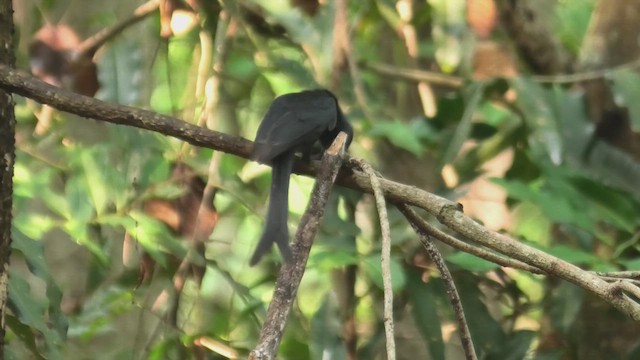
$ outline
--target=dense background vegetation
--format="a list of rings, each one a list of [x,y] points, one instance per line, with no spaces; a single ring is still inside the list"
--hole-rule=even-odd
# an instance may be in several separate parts
[[[640,141],[640,77],[635,70],[639,15],[637,1],[610,1],[606,10],[594,0],[523,1],[515,11],[506,1],[475,0],[232,1],[161,1],[162,10],[118,34],[96,53],[98,98],[168,114],[216,130],[252,139],[263,114],[276,95],[325,86],[336,94],[357,135],[349,152],[374,164],[383,175],[463,203],[466,212],[491,229],[504,232],[590,271],[640,270]],[[269,185],[269,167],[190,145],[158,134],[77,118],[18,98],[17,159],[15,170],[13,249],[9,286],[12,315],[8,317],[8,359],[171,359],[244,357],[255,344],[280,261],[277,252],[252,268],[247,263],[262,228]],[[499,266],[441,246],[460,291],[476,350],[482,359],[640,359],[640,326],[571,284]],[[279,354],[284,359],[383,358],[379,228],[371,197],[337,187],[315,244]],[[398,353],[400,359],[458,359],[462,357],[450,309],[438,274],[403,217],[390,207]],[[91,94],[92,74],[73,67],[39,73],[56,55],[34,51],[36,40],[51,45],[64,57],[75,51],[80,41],[132,15],[136,5],[129,1],[47,1],[15,1],[18,67],[64,87]],[[293,230],[305,208],[313,179],[294,175],[291,185],[290,225]],[[60,28],[36,35],[45,24],[67,24],[80,37],[76,42]],[[597,38],[616,32],[619,38],[598,46]],[[404,69],[432,71],[418,79]],[[206,182],[218,191],[201,195]],[[192,264],[186,271],[179,266],[186,256]],[[434,73],[445,74],[444,78],[425,78]]]

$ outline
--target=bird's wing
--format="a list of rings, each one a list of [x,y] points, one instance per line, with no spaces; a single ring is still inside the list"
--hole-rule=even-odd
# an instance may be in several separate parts
[[[333,98],[322,93],[314,91],[285,95],[274,100],[263,120],[257,132],[253,154],[253,158],[262,162],[267,162],[286,151],[295,150],[301,147],[310,146],[326,131],[335,127],[337,119],[337,104]]]

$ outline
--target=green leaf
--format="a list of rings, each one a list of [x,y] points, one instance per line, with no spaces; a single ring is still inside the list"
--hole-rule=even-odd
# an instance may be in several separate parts
[[[513,212],[515,227],[510,231],[513,236],[518,236],[541,246],[549,246],[551,239],[551,228],[552,224],[549,218],[544,213],[540,207],[529,201],[523,201],[514,208]]]
[[[49,230],[55,226],[55,221],[46,215],[35,213],[18,213],[14,219],[14,226],[28,237],[32,239],[41,239]]]
[[[41,360],[46,360],[45,354],[41,353],[36,342],[36,337],[39,336],[33,328],[21,322],[12,314],[7,314],[5,319],[8,330],[17,336],[34,357],[34,359]],[[7,359],[18,359],[15,355],[5,354]]]
[[[101,215],[105,209],[108,203],[109,195],[112,189],[109,187],[105,177],[105,172],[110,171],[103,166],[98,166],[101,164],[108,158],[107,153],[104,148],[94,148],[81,151],[80,157],[87,188],[92,200],[94,208],[97,214]]]
[[[186,244],[173,236],[168,228],[161,222],[138,211],[132,211],[128,214],[134,222],[123,222],[128,233],[136,239],[155,261],[165,266],[167,265],[167,258],[166,254],[172,254],[179,258],[184,258],[187,253]]]
[[[602,141],[597,141],[590,153],[586,164],[583,165],[585,172],[596,179],[609,185],[628,192],[633,195],[637,202],[640,198],[640,188],[636,185],[640,183],[640,162],[636,161],[633,157],[617,148]]]
[[[619,263],[624,266],[627,270],[632,271],[640,271],[640,258],[634,258],[636,259],[625,260],[627,259],[621,260],[619,260]]]
[[[376,286],[377,286],[381,289],[383,288],[381,260],[379,255],[372,255],[364,259],[363,264],[363,269]],[[391,272],[392,288],[394,292],[398,291],[404,288],[406,284],[406,276],[402,267],[396,259],[392,258],[391,261]]]
[[[552,221],[555,222],[575,225],[585,230],[594,231],[595,227],[592,219],[584,212],[579,209],[584,206],[584,197],[568,184],[555,179],[552,186],[547,186],[543,183],[536,183],[528,184],[518,181],[509,181],[502,179],[493,178],[492,181],[500,185],[506,189],[510,197],[514,198],[522,202],[530,202],[535,204],[541,208],[541,213]]]
[[[584,290],[572,284],[566,282],[562,282],[557,285],[550,294],[550,318],[557,329],[562,333],[570,332],[581,309],[584,298]]]
[[[474,114],[478,108],[484,92],[484,84],[479,82],[480,83],[475,83],[470,86],[468,100],[465,105],[465,109],[462,117],[443,155],[441,164],[443,165],[451,163],[459,153],[464,143],[469,137],[471,133],[473,117]]]
[[[35,298],[31,293],[30,285],[22,278],[20,274],[10,270],[9,283],[8,287],[9,291],[9,298],[16,314],[22,323],[38,330],[43,336],[46,346],[47,359],[63,359],[60,350],[63,340],[59,333],[50,329],[46,321],[46,306]]]
[[[140,90],[144,84],[142,76],[144,70],[142,63],[142,51],[136,42],[135,38],[125,37],[121,37],[116,41],[110,42],[110,46],[106,47],[104,52],[99,58],[99,74],[100,89],[97,95],[100,99],[124,105],[134,105],[138,103],[142,94]]]
[[[321,306],[311,320],[311,331],[309,344],[309,348],[312,359],[322,359],[324,354],[330,354],[332,359],[344,359],[346,355],[345,352],[345,347],[341,338],[342,331],[340,315],[335,302],[333,294],[327,294],[324,299]]]
[[[558,121],[554,113],[553,104],[549,102],[550,93],[539,85],[528,79],[523,78],[511,79],[510,83],[518,94],[524,94],[517,97],[517,105],[520,107],[525,120],[531,132],[529,139],[529,146],[534,157],[550,159],[555,164],[561,163],[562,157],[562,146],[561,133],[559,128]]]
[[[324,271],[328,271],[332,269],[340,268],[349,265],[356,264],[358,260],[357,256],[353,252],[341,251],[325,251],[321,250],[312,252],[309,261],[310,267],[318,267]]]
[[[632,130],[636,132],[640,132],[640,102],[637,100],[640,99],[640,75],[635,70],[625,69],[623,70],[616,71],[612,73],[613,86],[614,92],[623,100],[623,104],[619,104],[625,106],[629,109]]]
[[[501,326],[491,315],[485,302],[485,297],[478,287],[478,278],[468,273],[460,273],[455,279],[457,288],[460,296],[472,338],[479,358],[483,358],[491,353],[492,349],[504,343],[506,336]]]
[[[446,261],[454,264],[468,271],[483,272],[489,271],[497,268],[498,265],[465,252],[456,252],[456,253],[445,257]]]
[[[563,245],[555,245],[545,250],[550,254],[573,264],[593,264],[597,263],[601,261],[596,255],[591,252],[584,251],[579,249],[575,247],[570,247]]]
[[[424,150],[421,141],[421,137],[419,133],[416,133],[411,125],[397,120],[393,121],[379,121],[374,123],[368,134],[373,137],[384,138],[388,139],[393,145],[410,152],[416,156],[420,156]]]
[[[415,320],[415,323],[428,346],[428,348],[433,360],[445,360],[445,350],[442,335],[442,323],[438,314],[435,294],[443,290],[441,287],[434,286],[437,282],[433,281],[426,283],[422,281],[418,272],[413,271],[408,274],[408,286],[409,300],[412,305],[413,316]]]
[[[535,331],[523,330],[509,334],[505,342],[496,347],[496,348],[487,359],[504,360],[519,360],[527,358],[526,356],[536,335]]]
[[[627,194],[609,187],[604,184],[596,182],[590,179],[576,177],[569,179],[570,184],[574,186],[593,206],[592,211],[596,212],[595,217],[609,222],[613,225],[630,233],[640,224],[640,218],[636,215],[640,210],[638,203],[631,198]]]
[[[14,196],[28,198],[41,197],[43,193],[47,193],[51,192],[50,183],[53,173],[52,169],[48,168],[36,171],[34,171],[20,162],[16,162],[14,170]]]
[[[76,316],[74,316],[69,328],[69,337],[81,340],[86,342],[91,340],[97,336],[105,336],[115,329],[113,319],[118,316],[129,312],[135,305],[133,299],[131,290],[124,289],[118,286],[98,288],[94,294],[84,302],[82,312]]]
[[[94,209],[90,201],[90,196],[87,192],[87,188],[80,178],[76,177],[72,177],[66,184],[65,189],[66,206],[69,211],[67,220],[80,224],[85,224],[91,220],[94,214]]]

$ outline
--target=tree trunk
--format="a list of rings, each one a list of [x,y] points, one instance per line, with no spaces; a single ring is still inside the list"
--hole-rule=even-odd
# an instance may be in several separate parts
[[[5,331],[5,314],[8,295],[7,289],[8,283],[8,265],[11,247],[12,201],[12,191],[13,187],[12,180],[15,155],[15,120],[13,99],[10,93],[0,90],[0,359],[4,359]],[[0,5],[0,63],[7,64],[14,66],[13,38],[14,30],[12,0],[1,0]]]

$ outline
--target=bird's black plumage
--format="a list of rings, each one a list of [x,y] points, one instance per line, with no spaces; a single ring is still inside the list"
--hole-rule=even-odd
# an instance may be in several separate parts
[[[347,147],[350,143],[353,131],[343,114],[334,95],[326,90],[313,90],[283,95],[273,101],[257,131],[251,158],[261,163],[272,164],[272,180],[270,192],[270,199],[265,228],[250,262],[254,266],[275,242],[286,261],[293,257],[289,244],[288,219],[288,194],[289,180],[296,152],[308,153],[318,141],[324,149],[329,147],[339,132],[343,131],[348,134]]]

